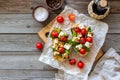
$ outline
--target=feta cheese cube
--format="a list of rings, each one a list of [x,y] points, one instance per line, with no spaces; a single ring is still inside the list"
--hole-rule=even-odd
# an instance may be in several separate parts
[[[72,44],[65,43],[64,48],[68,50],[70,49],[71,45]]]
[[[93,43],[86,42],[85,45],[86,47],[90,48],[92,44]]]
[[[75,47],[79,50],[82,48],[82,44],[80,44]]]

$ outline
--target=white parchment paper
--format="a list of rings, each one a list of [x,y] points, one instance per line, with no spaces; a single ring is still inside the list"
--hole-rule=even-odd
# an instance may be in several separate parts
[[[48,38],[48,42],[45,45],[43,52],[40,57],[39,60],[40,61],[49,65],[55,68],[60,69],[72,75],[76,76],[80,78],[80,80],[87,80],[88,76],[89,73],[91,69],[96,56],[103,44],[106,36],[106,34],[108,30],[108,26],[107,24],[93,19],[83,14],[81,14],[76,10],[70,7],[66,6],[64,10],[63,10],[61,14],[64,18],[65,20],[63,24],[62,25],[58,23],[55,21],[52,27],[52,28],[55,27],[61,27],[62,30],[68,32],[66,33],[70,34],[70,39],[72,35],[71,34],[71,24],[69,20],[68,21],[68,16],[70,13],[74,13],[76,15],[76,19],[75,23],[81,23],[91,27],[91,28],[94,33],[93,45],[90,52],[89,52],[87,56],[83,57],[80,56],[73,51],[72,52],[72,56],[71,54],[70,58],[74,58],[78,61],[81,60],[85,63],[85,65],[84,69],[80,69],[76,66],[71,66],[68,61],[63,62],[59,62],[55,60],[54,61],[52,49],[50,47],[52,44],[52,42],[50,38]]]
[[[115,49],[111,48],[110,48],[100,60],[99,60],[94,69],[91,73],[89,77],[88,76],[88,80],[120,80],[120,55],[117,53],[116,53]],[[55,74],[55,80],[79,80],[81,79],[77,77],[66,73],[63,72],[65,71],[58,70],[58,73]]]

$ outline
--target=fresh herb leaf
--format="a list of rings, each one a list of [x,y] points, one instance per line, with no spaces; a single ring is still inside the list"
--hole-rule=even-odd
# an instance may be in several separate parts
[[[88,28],[88,32],[92,32],[91,28],[89,26]]]
[[[79,52],[75,47],[74,45],[73,48],[75,51],[75,52],[79,53]]]
[[[84,45],[83,44],[83,48],[88,52],[90,51],[90,49]]]
[[[66,52],[69,56],[70,54],[70,50],[65,50],[65,54]]]
[[[66,43],[71,44],[72,44],[72,40],[67,40]]]
[[[71,28],[72,34],[72,36],[75,37],[77,36],[76,32],[72,29]]]
[[[55,28],[55,29],[59,34],[61,30],[59,28]]]
[[[72,45],[75,46],[80,43],[74,42],[72,40]]]
[[[57,49],[55,48],[51,48],[54,50],[52,51],[57,51]]]

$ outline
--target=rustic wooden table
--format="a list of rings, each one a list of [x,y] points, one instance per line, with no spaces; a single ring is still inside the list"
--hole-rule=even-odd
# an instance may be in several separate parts
[[[40,4],[44,5],[43,4],[45,0],[0,0],[0,80],[54,80],[54,75],[57,70],[49,66],[38,61],[39,55],[40,57],[41,52],[36,49],[35,46],[35,45],[37,41],[42,41],[38,38],[37,33],[37,32],[52,20],[62,9],[57,11],[54,11],[50,12],[50,19],[43,23],[38,23],[33,20],[31,13],[33,8],[38,5]],[[118,51],[116,52],[120,52],[120,4],[120,0],[109,0],[111,8],[111,14],[105,19],[103,21],[109,24],[109,31],[104,45],[102,49],[103,49],[104,52],[111,47],[115,48]],[[65,4],[77,9],[80,12],[87,14],[87,6],[90,1],[91,0],[66,0]]]

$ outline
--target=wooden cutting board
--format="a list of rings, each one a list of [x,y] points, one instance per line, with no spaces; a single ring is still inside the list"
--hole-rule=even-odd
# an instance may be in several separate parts
[[[54,19],[46,26],[38,32],[38,35],[46,44],[47,40],[47,35],[49,34],[50,28],[51,28],[53,24],[56,19],[57,18]],[[103,51],[101,49],[96,57],[95,62],[99,60],[103,54]]]

